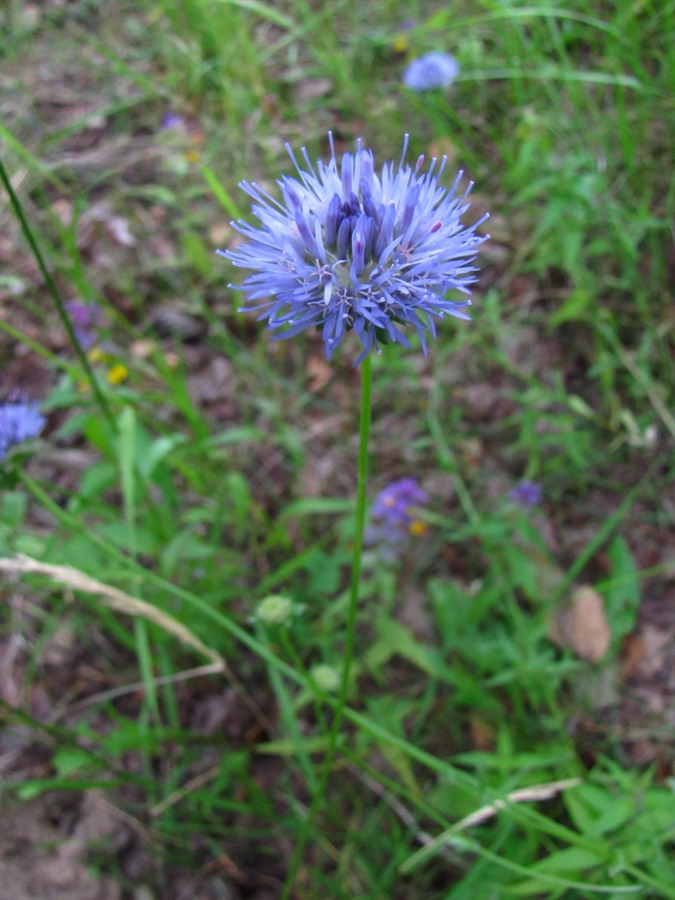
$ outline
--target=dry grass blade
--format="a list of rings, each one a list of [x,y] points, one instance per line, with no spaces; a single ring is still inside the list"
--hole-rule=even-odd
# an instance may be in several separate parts
[[[498,799],[494,803],[485,805],[457,822],[452,826],[433,838],[425,832],[416,833],[417,840],[424,845],[401,865],[400,871],[409,873],[424,859],[433,852],[445,853],[448,849],[444,845],[451,842],[452,837],[464,831],[488,820],[510,804],[546,800],[552,798],[562,791],[578,786],[583,783],[582,778],[571,778],[531,786],[511,792],[503,799]],[[383,798],[390,802],[384,793]],[[392,807],[399,814],[397,807]]]
[[[0,571],[45,575],[54,581],[76,590],[100,597],[107,606],[114,610],[133,617],[140,617],[152,622],[185,644],[190,646],[217,665],[222,671],[226,671],[226,662],[218,653],[208,647],[184,625],[175,618],[146,602],[99,581],[72,567],[44,563],[24,555],[18,555],[14,558],[0,558]]]
[[[559,792],[582,784],[582,780],[578,778],[573,778],[532,786],[514,791],[508,794],[504,800],[498,800],[477,810],[456,823],[446,834],[450,832],[454,833],[482,823],[497,813],[500,809],[504,809],[509,803],[518,803],[551,799]]]
[[[93,705],[107,702],[129,694],[137,693],[145,688],[145,682],[138,681],[130,684],[121,685],[115,688],[97,693],[86,697],[69,706],[57,711],[58,716],[72,715]],[[183,682],[189,679],[202,677],[207,675],[220,674],[224,671],[222,663],[217,662],[176,673],[172,675],[154,677],[152,681],[155,687]]]
[[[413,831],[416,840],[423,845],[423,849],[414,854],[404,865],[403,870],[409,871],[422,854],[434,849],[451,862],[456,862],[457,858],[451,848],[444,845],[445,841],[454,834],[484,822],[506,807],[508,803],[530,802],[550,799],[562,791],[582,784],[582,778],[573,778],[536,785],[510,792],[504,800],[498,800],[479,809],[455,823],[452,827],[435,837],[419,828],[415,817],[396,796],[367,773],[359,771],[356,767],[350,767],[357,777],[388,804],[405,825]]]

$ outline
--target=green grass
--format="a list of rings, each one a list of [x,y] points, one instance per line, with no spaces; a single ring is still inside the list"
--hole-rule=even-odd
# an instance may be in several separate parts
[[[3,12],[0,148],[24,215],[61,297],[98,301],[109,319],[102,343],[108,359],[92,363],[98,396],[68,342],[54,343],[60,317],[9,204],[0,208],[0,220],[13,248],[12,265],[3,275],[2,362],[7,367],[19,347],[47,374],[49,430],[40,442],[13,452],[1,469],[0,557],[23,553],[48,564],[71,566],[171,616],[228,664],[225,674],[191,674],[209,660],[145,617],[119,614],[94,593],[66,590],[43,575],[25,575],[26,615],[7,604],[3,633],[21,633],[34,649],[21,671],[20,702],[4,705],[8,728],[21,726],[49,750],[49,767],[5,782],[22,799],[59,787],[79,792],[104,782],[110,799],[146,827],[158,862],[149,878],[157,897],[167,895],[173,872],[207,870],[224,857],[281,898],[295,847],[319,784],[336,697],[320,690],[310,673],[319,663],[341,669],[356,489],[359,383],[347,350],[326,370],[321,341],[310,334],[278,345],[236,308],[235,271],[212,251],[234,239],[227,221],[248,211],[241,177],[270,185],[289,165],[283,143],[325,155],[327,129],[348,148],[360,134],[380,159],[397,158],[407,130],[413,152],[444,153],[474,181],[472,216],[492,211],[471,325],[446,323],[429,356],[393,348],[374,360],[370,495],[398,476],[418,477],[431,496],[426,533],[393,565],[364,554],[354,662],[333,772],[296,872],[297,898],[445,900],[522,897],[674,898],[672,788],[663,764],[640,766],[615,716],[623,640],[633,631],[641,603],[666,591],[673,567],[656,549],[672,524],[673,367],[673,314],[667,285],[673,207],[668,146],[674,4],[462,4],[199,1],[100,5],[85,1],[38,11],[17,2]],[[592,665],[548,640],[551,610],[581,584],[593,585],[604,599],[612,632],[610,652]],[[462,73],[447,93],[411,95],[399,83],[407,60],[435,48],[456,54]],[[47,651],[69,634],[101,681],[52,686]],[[533,515],[516,509],[505,497],[521,477],[542,483],[545,506]],[[256,620],[258,601],[273,592],[290,596],[297,610],[285,626]],[[200,328],[196,342],[155,325],[168,308]],[[577,786],[511,803],[515,791],[569,779]],[[634,726],[671,753],[664,723],[644,720]],[[228,697],[226,718],[207,728],[194,711],[216,708]],[[35,715],[28,700],[37,685],[50,699],[51,715]],[[129,371],[122,384],[111,385],[105,375],[117,361]],[[180,113],[186,129],[160,130],[168,112]],[[125,220],[134,242],[114,238],[115,217]],[[51,77],[29,71],[27,55],[44,60]],[[484,806],[494,807],[477,825],[464,820]],[[232,891],[242,889],[232,871],[219,874]],[[598,698],[609,683],[616,695],[606,708]]]

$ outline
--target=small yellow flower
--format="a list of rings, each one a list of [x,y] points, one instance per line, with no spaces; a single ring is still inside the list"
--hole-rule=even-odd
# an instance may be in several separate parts
[[[427,533],[428,527],[426,523],[420,520],[414,520],[410,523],[409,528],[410,534],[416,537],[422,536]]]
[[[117,363],[107,370],[107,380],[112,385],[118,385],[126,379],[128,375],[128,370],[122,363]]]
[[[407,37],[403,34],[399,34],[394,40],[392,44],[393,50],[398,53],[402,53],[406,52],[409,46],[409,42]]]

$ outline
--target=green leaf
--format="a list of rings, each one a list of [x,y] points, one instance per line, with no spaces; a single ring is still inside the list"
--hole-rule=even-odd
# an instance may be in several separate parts
[[[565,322],[572,321],[584,321],[587,317],[586,312],[592,298],[585,288],[580,287],[571,292],[558,309],[553,313],[548,322],[549,329],[553,329],[557,326]]]
[[[207,165],[203,165],[201,170],[204,178],[215,197],[220,203],[229,215],[236,219],[241,218],[241,213],[238,207],[226,189],[217,178],[215,174]]]
[[[635,814],[635,802],[633,797],[627,796],[622,796],[614,799],[602,810],[601,814],[594,824],[590,832],[597,835],[604,834],[615,831],[623,825],[631,821]]]
[[[611,567],[611,579],[599,588],[605,599],[606,609],[613,636],[613,646],[615,650],[623,638],[634,629],[641,598],[639,582],[639,574],[630,550],[626,542],[621,536],[617,536],[610,545],[607,552]]]
[[[342,570],[345,560],[337,553],[327,554],[319,551],[307,567],[309,578],[307,589],[308,595],[318,594],[335,595],[339,589]]]
[[[78,499],[81,500],[91,499],[99,496],[115,482],[117,471],[115,466],[110,462],[106,460],[95,462],[84,471],[80,483],[78,493]]]
[[[65,747],[60,749],[54,754],[53,763],[55,769],[59,776],[66,777],[81,769],[88,764],[91,764],[91,754],[78,748],[70,747]]]
[[[207,278],[211,274],[213,267],[212,258],[212,254],[208,252],[202,240],[196,233],[187,231],[181,234],[181,247],[184,255],[189,265],[200,275]]]
[[[378,630],[379,638],[366,653],[365,662],[372,670],[377,670],[389,660],[393,655],[400,655],[432,677],[437,678],[445,678],[446,672],[446,667],[440,655],[436,649],[425,645],[418,642],[407,628],[392,619],[382,617],[378,622]]]
[[[284,738],[265,742],[256,745],[254,750],[258,753],[288,757],[294,757],[298,755],[298,748],[296,739]],[[323,735],[318,735],[302,738],[302,744],[306,753],[325,752],[327,741],[327,736]]]
[[[137,469],[144,481],[149,480],[156,466],[177,446],[185,442],[185,437],[180,434],[162,436],[153,441],[137,458]]]
[[[2,495],[0,503],[0,520],[6,525],[13,528],[20,526],[24,522],[27,506],[27,499],[24,493],[13,491],[8,491]]]
[[[602,856],[595,852],[581,847],[569,847],[550,854],[531,866],[533,874],[537,871],[556,872],[563,874],[571,875],[575,874],[580,875],[589,869],[596,867],[606,861]]]
[[[555,592],[563,580],[564,574],[560,568],[546,553],[533,546],[521,548],[513,544],[507,544],[504,548],[504,552],[514,587],[520,588],[529,600],[535,603],[546,602]]]

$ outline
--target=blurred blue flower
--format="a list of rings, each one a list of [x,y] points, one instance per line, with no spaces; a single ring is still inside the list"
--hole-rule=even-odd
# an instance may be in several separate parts
[[[542,499],[542,489],[540,484],[529,480],[521,480],[517,486],[509,492],[509,498],[524,508],[531,508],[540,504]]]
[[[70,301],[64,304],[70,318],[76,338],[84,349],[88,349],[95,343],[97,336],[95,329],[105,325],[105,317],[99,306],[95,303],[83,303],[79,301]]]
[[[411,478],[403,478],[391,483],[378,494],[371,509],[370,520],[365,537],[368,545],[377,545],[384,558],[394,558],[405,542],[412,536],[420,536],[426,533],[427,526],[419,517],[420,510],[429,502],[428,494],[421,488],[416,480]]]
[[[28,401],[18,395],[14,395],[0,403],[0,459],[4,458],[10,447],[37,436],[45,425],[46,419],[41,415],[38,402]]]
[[[431,52],[412,61],[407,68],[404,74],[403,79],[405,86],[416,92],[445,87],[454,80],[459,72],[459,66],[457,62],[451,55],[440,52]]]
[[[180,130],[185,130],[185,123],[183,117],[176,113],[171,112],[165,114],[162,119],[160,125],[160,130],[171,130],[175,129]]]
[[[400,163],[384,163],[380,175],[375,171],[373,153],[358,140],[355,154],[344,153],[339,164],[330,134],[331,155],[327,164],[319,160],[314,168],[304,147],[301,152],[307,169],[301,167],[287,144],[299,178],[283,177],[278,181],[282,197],[279,202],[256,183],[242,182],[241,186],[253,199],[252,211],[261,223],[257,226],[241,221],[232,224],[247,240],[233,250],[217,251],[237,266],[253,270],[241,286],[250,304],[242,309],[261,310],[258,319],[266,319],[276,338],[288,338],[312,326],[321,331],[328,359],[351,329],[358,335],[362,349],[357,365],[373,347],[379,354],[379,343],[395,342],[411,346],[400,326],[413,326],[426,353],[426,334],[436,337],[434,316],[469,319],[465,311],[470,302],[445,299],[451,289],[468,294],[477,269],[470,265],[486,236],[479,236],[475,230],[488,216],[465,228],[460,220],[469,205],[466,201],[471,185],[456,198],[461,171],[449,191],[438,184],[447,159],[434,160],[423,175],[424,156],[419,157],[414,167],[406,164],[407,134]]]

